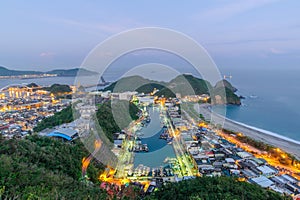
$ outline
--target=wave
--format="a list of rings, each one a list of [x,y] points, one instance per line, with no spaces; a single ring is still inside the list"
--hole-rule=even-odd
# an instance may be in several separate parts
[[[209,107],[206,107],[209,111],[210,112],[224,119],[233,123],[244,127],[255,131],[260,132],[266,135],[267,135],[280,139],[290,142],[294,143],[295,144],[299,144],[300,146],[300,141],[293,139],[290,138],[277,133],[273,132],[263,129],[256,127],[240,122],[230,119],[216,112],[212,111],[212,107],[211,106],[207,106]]]
[[[300,141],[295,140],[287,137],[285,136],[279,135],[281,134],[276,133],[263,129],[248,125],[241,122],[236,121],[228,118],[225,119],[233,123],[238,124],[238,125],[243,126],[249,129],[251,129],[255,131],[260,132],[264,134],[272,136],[283,140],[297,144],[299,144],[300,146]]]

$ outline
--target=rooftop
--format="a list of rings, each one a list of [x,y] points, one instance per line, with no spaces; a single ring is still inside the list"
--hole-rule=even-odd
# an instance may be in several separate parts
[[[52,137],[60,137],[65,139],[69,141],[70,141],[79,133],[76,130],[68,128],[61,128],[57,130],[55,130],[52,132],[48,134],[47,135],[47,136]]]
[[[250,179],[250,182],[252,182],[259,185],[264,188],[270,187],[270,186],[274,184],[272,181],[264,176],[258,176],[260,177]]]

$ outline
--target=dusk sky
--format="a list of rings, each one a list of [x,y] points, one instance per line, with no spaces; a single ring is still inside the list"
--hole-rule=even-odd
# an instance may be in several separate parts
[[[98,1],[94,0],[70,1],[55,0],[51,1],[41,1],[37,0],[19,1],[0,1],[0,21],[1,27],[0,48],[0,65],[12,69],[21,69],[46,70],[50,68],[70,68],[80,66],[84,58],[97,44],[116,33],[134,28],[154,26],[174,29],[190,36],[206,48],[219,67],[254,68],[282,68],[286,69],[298,67],[300,62],[300,1],[294,0],[289,1],[269,0],[244,0],[232,1],[227,0],[199,1],[163,1],[159,0],[143,1],[138,0],[126,1]]]

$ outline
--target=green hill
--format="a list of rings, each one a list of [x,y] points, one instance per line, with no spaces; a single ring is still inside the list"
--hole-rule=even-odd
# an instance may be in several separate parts
[[[99,174],[103,171],[104,167],[99,163],[92,161],[88,168],[87,173],[90,178],[90,185],[82,181],[81,174],[81,159],[89,154],[80,140],[76,140],[71,144],[47,137],[31,136],[21,140],[14,139],[8,140],[4,140],[0,135],[0,199],[101,199],[108,199],[107,193],[99,188],[100,183],[98,179]],[[167,183],[157,190],[148,196],[140,196],[140,190],[136,188],[130,192],[137,194],[132,196],[138,196],[134,199],[157,200],[161,200],[210,199],[214,200],[221,199],[227,200],[236,199],[259,200],[291,200],[291,197],[283,196],[273,191],[262,188],[256,185],[245,182],[240,182],[231,177],[200,177],[175,183]],[[121,199],[129,199],[127,196]],[[128,195],[125,191],[124,196]]]
[[[140,93],[150,93],[155,88],[160,90],[155,94],[158,96],[171,97],[175,97],[178,92],[181,96],[192,95],[198,95],[207,94],[212,97],[212,103],[217,104],[229,104],[240,105],[241,103],[240,98],[234,93],[238,90],[230,84],[227,80],[222,80],[217,83],[214,87],[207,81],[190,75],[183,74],[178,76],[167,83],[155,81],[143,78],[139,76],[132,76],[123,78],[113,83],[109,86],[104,89],[104,91],[110,90],[114,92],[137,91]]]
[[[44,87],[43,89],[50,92],[51,93],[55,94],[64,93],[68,93],[72,91],[72,90],[69,85],[59,84],[54,84],[49,87]]]
[[[8,140],[1,139],[1,135],[0,137],[0,199],[106,199],[106,193],[99,189],[99,184],[98,177],[103,168],[101,164],[94,161],[89,165],[87,173],[90,178],[91,184],[87,185],[81,181],[81,159],[89,154],[82,143],[78,140],[74,141],[73,144],[67,143],[46,137],[30,136],[21,140],[14,139]]]
[[[130,76],[128,77],[124,77],[119,80],[114,82],[105,88],[104,87],[103,91],[107,91],[109,90],[115,92],[116,92],[137,91],[146,93],[152,89],[153,90],[155,86],[161,85],[162,88],[165,84],[164,82],[160,82],[147,79],[144,78],[140,76]]]
[[[241,105],[241,101],[240,97],[235,94],[232,90],[226,87],[225,88],[225,96],[224,93],[224,88],[220,87],[216,87],[218,88],[214,88],[212,92],[213,95],[211,96],[219,96],[220,98],[220,102],[217,102],[217,100],[211,100],[212,103],[217,104],[226,104]],[[226,99],[225,97],[226,94]]]
[[[193,77],[195,76],[190,75],[182,74],[184,75],[180,75],[173,79],[167,84],[168,88],[172,90],[174,94],[175,93],[179,93],[182,95],[180,96],[193,95],[209,94],[212,87],[210,83],[209,82],[199,78]]]
[[[138,119],[138,115],[137,115],[139,111],[138,107],[134,104],[130,102],[124,101],[108,101],[98,105],[98,109],[96,113],[97,119],[99,124],[109,140],[113,143],[113,133],[118,132],[127,127],[132,120]],[[56,113],[52,116],[44,119],[34,128],[34,132],[39,132],[47,128],[52,128],[59,125],[72,122],[74,120],[72,107],[68,105],[68,107],[59,112]],[[113,112],[111,106],[112,103],[115,109],[114,111],[116,116],[121,116],[117,119],[120,119],[117,124],[113,115]],[[129,106],[129,117],[124,115],[127,111],[127,106]]]
[[[237,92],[237,88],[233,87],[231,83],[228,81],[224,79],[216,83],[215,88],[220,88],[224,87],[230,89],[233,93],[236,92]]]
[[[147,94],[152,92],[155,88],[159,90],[161,90],[165,88],[164,84],[154,83],[150,83],[143,85],[135,90],[140,93],[144,93]]]
[[[59,125],[66,123],[69,123],[73,121],[74,120],[73,115],[73,111],[71,106],[69,106],[59,112],[56,112],[54,115],[44,119],[40,122],[38,123],[36,127],[33,128],[34,132],[39,132],[47,128],[52,128]]]
[[[129,103],[126,101],[108,101],[106,102],[98,105],[98,109],[96,113],[97,119],[99,123],[100,126],[109,140],[113,143],[113,133],[120,132],[120,131],[128,126],[132,120],[137,120],[138,118],[137,113],[138,115],[139,110],[137,106],[136,105],[132,103],[127,104]],[[127,113],[127,109],[126,111],[128,104],[129,106],[129,115],[131,116],[126,116],[123,114]],[[112,110],[112,106],[114,106],[114,110]],[[118,121],[116,123],[116,119],[117,117]]]
[[[292,197],[282,196],[280,194],[270,190],[264,189],[256,185],[244,182],[239,182],[233,178],[227,177],[202,177],[175,183],[171,183],[164,186],[153,194],[153,195],[145,199],[152,200],[171,200],[175,199],[180,200],[187,200],[185,199],[194,200],[236,200],[240,199],[255,200],[292,200]]]
[[[231,83],[226,80],[222,80],[218,82],[217,82],[213,89],[212,88],[211,96],[214,96],[215,98],[211,100],[212,103],[219,104],[217,101],[221,101],[222,104],[229,104],[240,105],[241,103],[241,98],[234,93],[238,90],[234,87],[233,87]],[[216,96],[220,97],[218,98],[220,99],[216,99]],[[224,93],[225,90],[225,95]],[[225,97],[226,95],[226,99]]]

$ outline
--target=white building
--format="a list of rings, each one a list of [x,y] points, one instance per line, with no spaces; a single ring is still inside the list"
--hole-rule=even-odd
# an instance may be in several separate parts
[[[133,91],[134,92],[128,91],[127,92],[119,93],[119,99],[122,100],[127,100],[127,101],[131,100],[132,97],[138,93],[139,92]]]
[[[146,97],[138,97],[139,102],[146,105],[154,104],[154,98],[149,96],[144,96]]]

